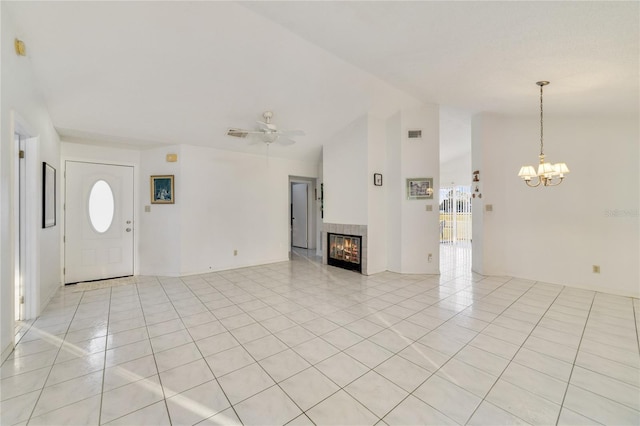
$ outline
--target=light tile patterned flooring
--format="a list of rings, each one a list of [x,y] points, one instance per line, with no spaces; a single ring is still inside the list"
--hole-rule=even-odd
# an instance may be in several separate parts
[[[369,277],[320,265],[317,260],[296,254],[294,261],[183,278],[135,277],[125,285],[81,292],[69,287],[61,289],[38,320],[18,325],[16,350],[1,367],[1,424],[55,425],[60,424],[161,425],[224,424],[293,425],[318,424],[336,425],[517,424],[640,424],[640,360],[638,338],[639,300],[505,277],[484,277],[473,274],[463,264],[443,263],[442,276],[379,274]]]

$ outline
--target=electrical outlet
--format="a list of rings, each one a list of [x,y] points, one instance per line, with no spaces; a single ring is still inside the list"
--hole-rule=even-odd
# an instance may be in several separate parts
[[[238,250],[236,249],[234,249],[233,254],[235,256],[239,255],[238,254]]]
[[[433,206],[429,204],[427,205],[426,206],[426,211],[430,211],[429,212],[433,211]]]
[[[592,268],[593,273],[600,274],[600,266],[598,265],[593,265]]]
[[[431,263],[433,259],[433,257],[432,253],[429,253],[428,256],[428,262]]]
[[[146,212],[150,212],[151,210],[151,206],[149,205],[145,205],[144,210]]]

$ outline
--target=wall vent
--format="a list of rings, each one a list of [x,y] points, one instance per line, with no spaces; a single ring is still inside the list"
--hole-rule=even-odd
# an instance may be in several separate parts
[[[226,132],[227,136],[239,137],[240,138],[245,138],[248,136],[248,132],[244,130],[232,128],[231,128]]]
[[[421,139],[422,137],[422,130],[420,129],[416,129],[412,130],[408,130],[408,138],[411,139]]]

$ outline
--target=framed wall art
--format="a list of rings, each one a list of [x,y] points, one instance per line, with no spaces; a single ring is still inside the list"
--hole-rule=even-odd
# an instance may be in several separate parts
[[[412,200],[433,199],[433,195],[434,191],[433,186],[433,178],[406,178],[407,194],[407,199]]]
[[[42,201],[43,205],[42,212],[42,227],[45,228],[54,227],[56,224],[56,169],[45,162],[43,162],[43,188]]]
[[[151,176],[151,204],[175,204],[174,175],[157,175],[155,176]]]

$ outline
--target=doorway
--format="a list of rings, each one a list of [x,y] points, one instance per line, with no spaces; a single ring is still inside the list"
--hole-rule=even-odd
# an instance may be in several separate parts
[[[472,191],[469,185],[441,187],[439,193],[440,245],[441,272],[457,276],[470,273],[471,269],[472,219]]]
[[[71,161],[66,161],[66,182],[65,235],[64,239],[65,257],[64,280],[65,284],[128,276],[134,274],[134,168],[129,166]]]
[[[308,249],[308,224],[309,220],[308,215],[308,207],[309,183],[291,182],[291,243],[293,247]]]
[[[14,204],[16,211],[14,212],[17,223],[16,229],[17,233],[14,250],[16,254],[14,260],[15,281],[14,284],[14,320],[20,321],[25,319],[25,307],[24,303],[25,299],[26,261],[27,256],[26,245],[26,164],[25,160],[26,142],[26,138],[22,135],[18,133],[14,133],[14,138],[16,157],[16,166],[15,200]]]

